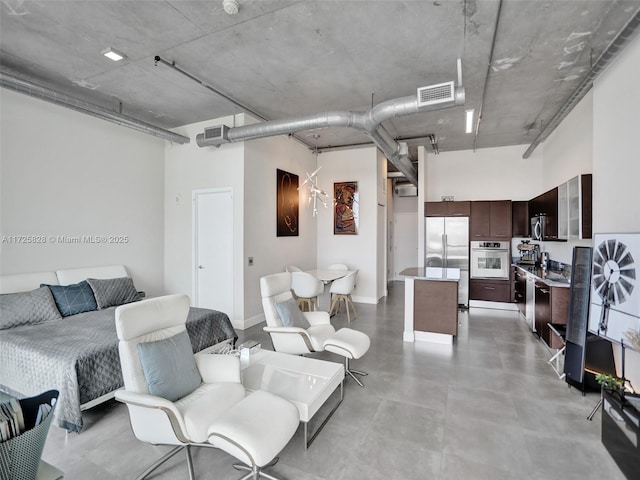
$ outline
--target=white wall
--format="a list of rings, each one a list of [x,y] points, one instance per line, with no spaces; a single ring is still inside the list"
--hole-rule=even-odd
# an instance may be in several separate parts
[[[346,263],[350,268],[359,270],[357,285],[353,295],[354,301],[365,303],[378,303],[377,257],[377,249],[379,245],[378,214],[377,210],[378,186],[382,183],[378,179],[377,149],[373,147],[326,152],[318,156],[318,166],[322,167],[318,174],[318,184],[332,196],[335,182],[358,181],[360,215],[358,235],[333,235],[333,209],[320,208],[318,216],[317,265],[321,268],[333,263]]]
[[[165,244],[164,258],[165,270],[165,286],[167,293],[188,293],[193,299],[192,262],[192,194],[193,190],[227,187],[231,187],[233,194],[233,225],[234,251],[228,253],[233,256],[234,312],[226,312],[236,328],[242,327],[244,315],[243,241],[244,215],[244,143],[229,143],[218,148],[212,147],[200,148],[195,141],[196,134],[203,132],[205,127],[223,123],[227,125],[234,125],[233,116],[202,122],[181,127],[174,131],[193,139],[188,145],[167,145],[165,152],[165,180],[164,203],[165,228],[164,232]],[[245,116],[237,114],[236,125],[242,124]]]
[[[479,149],[474,152],[470,150],[447,152],[443,152],[438,155],[428,154],[425,160],[425,201],[441,201],[442,196],[454,196],[454,200],[528,200],[544,192],[543,187],[543,167],[540,155],[535,155],[526,160],[521,157],[527,147],[519,146]]]
[[[640,91],[637,86],[637,80],[640,76],[640,36],[637,36],[613,62],[594,84],[593,103],[594,118],[593,131],[594,176],[593,181],[594,208],[593,212],[594,232],[631,232],[640,233],[640,164],[638,150],[638,134],[640,130]],[[640,353],[627,348],[625,376],[630,379],[636,391],[640,391]],[[618,375],[621,375],[620,349],[615,348],[618,358]]]
[[[578,174],[593,173],[593,93],[589,92],[573,109],[567,117],[538,148],[542,149],[544,157],[543,164],[543,189],[540,193],[547,191],[572,178]]]
[[[300,185],[304,182],[307,173],[311,173],[317,168],[315,155],[298,142],[285,136],[279,136],[244,142],[245,154],[245,185],[244,236],[244,311],[245,327],[264,321],[259,284],[260,277],[271,273],[284,271],[286,265],[292,264],[306,270],[316,268],[317,234],[317,222],[308,203],[308,186],[303,186],[300,191],[299,210],[299,235],[290,237],[277,237],[276,188],[276,170],[280,169],[298,175]],[[254,266],[249,267],[247,259],[251,255],[254,259]]]
[[[567,117],[537,149],[543,153],[543,186],[540,194],[563,183],[579,174],[593,173],[593,136],[594,132],[593,121],[593,93],[589,92],[574,108]],[[548,252],[551,259],[557,261],[568,264],[572,263],[573,247],[578,246],[591,246],[591,239],[573,240],[565,242],[542,242],[541,250]]]
[[[164,245],[163,224],[164,140],[5,89],[0,89],[1,113],[0,118],[1,148],[0,161],[1,189],[1,234],[5,236],[26,235],[41,235],[47,238],[46,244],[17,244],[5,243],[1,245],[0,263],[2,274],[42,271],[110,264],[125,264],[137,287],[151,295],[163,294],[163,255]],[[57,236],[80,237],[85,236],[127,236],[127,243],[63,243],[56,240]]]

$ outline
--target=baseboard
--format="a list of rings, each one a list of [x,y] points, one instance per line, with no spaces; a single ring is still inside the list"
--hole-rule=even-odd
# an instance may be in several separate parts
[[[262,313],[255,316],[241,320],[236,320],[232,322],[233,327],[237,330],[244,330],[250,328],[266,321],[264,313]]]
[[[354,303],[376,304],[378,303],[378,300],[374,297],[354,296],[352,294],[352,296]]]

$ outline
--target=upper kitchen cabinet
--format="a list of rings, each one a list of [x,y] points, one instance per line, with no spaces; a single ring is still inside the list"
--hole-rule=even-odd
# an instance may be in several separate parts
[[[425,202],[425,216],[428,217],[470,216],[470,201],[445,201],[441,202]]]
[[[592,174],[579,175],[558,186],[558,238],[567,240],[572,239],[587,239],[592,238]]]
[[[558,240],[558,186],[540,195],[529,201],[529,210],[531,217],[541,215],[545,216],[545,223],[544,236],[543,240]]]
[[[470,240],[487,239],[497,239],[499,240],[510,239],[512,235],[512,203],[509,199],[502,201],[475,201],[471,202],[470,228]]]
[[[512,237],[530,237],[530,226],[529,201],[512,201]]]

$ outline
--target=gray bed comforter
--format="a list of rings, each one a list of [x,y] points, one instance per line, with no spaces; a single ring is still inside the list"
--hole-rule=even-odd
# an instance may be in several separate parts
[[[0,331],[0,389],[21,396],[33,396],[52,388],[60,391],[55,413],[55,421],[57,425],[70,431],[80,432],[82,428],[81,405],[122,387],[123,383],[118,350],[118,342],[115,329],[115,306],[107,309],[88,312],[66,317],[59,320],[35,325],[21,326]],[[238,339],[227,314],[209,309],[191,308],[187,320],[187,330],[195,352],[228,339]]]

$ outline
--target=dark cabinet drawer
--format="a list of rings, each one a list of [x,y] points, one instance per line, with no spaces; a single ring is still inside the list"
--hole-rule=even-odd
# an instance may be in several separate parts
[[[469,298],[473,300],[478,300],[502,302],[511,302],[511,286],[509,280],[494,280],[470,279]]]

